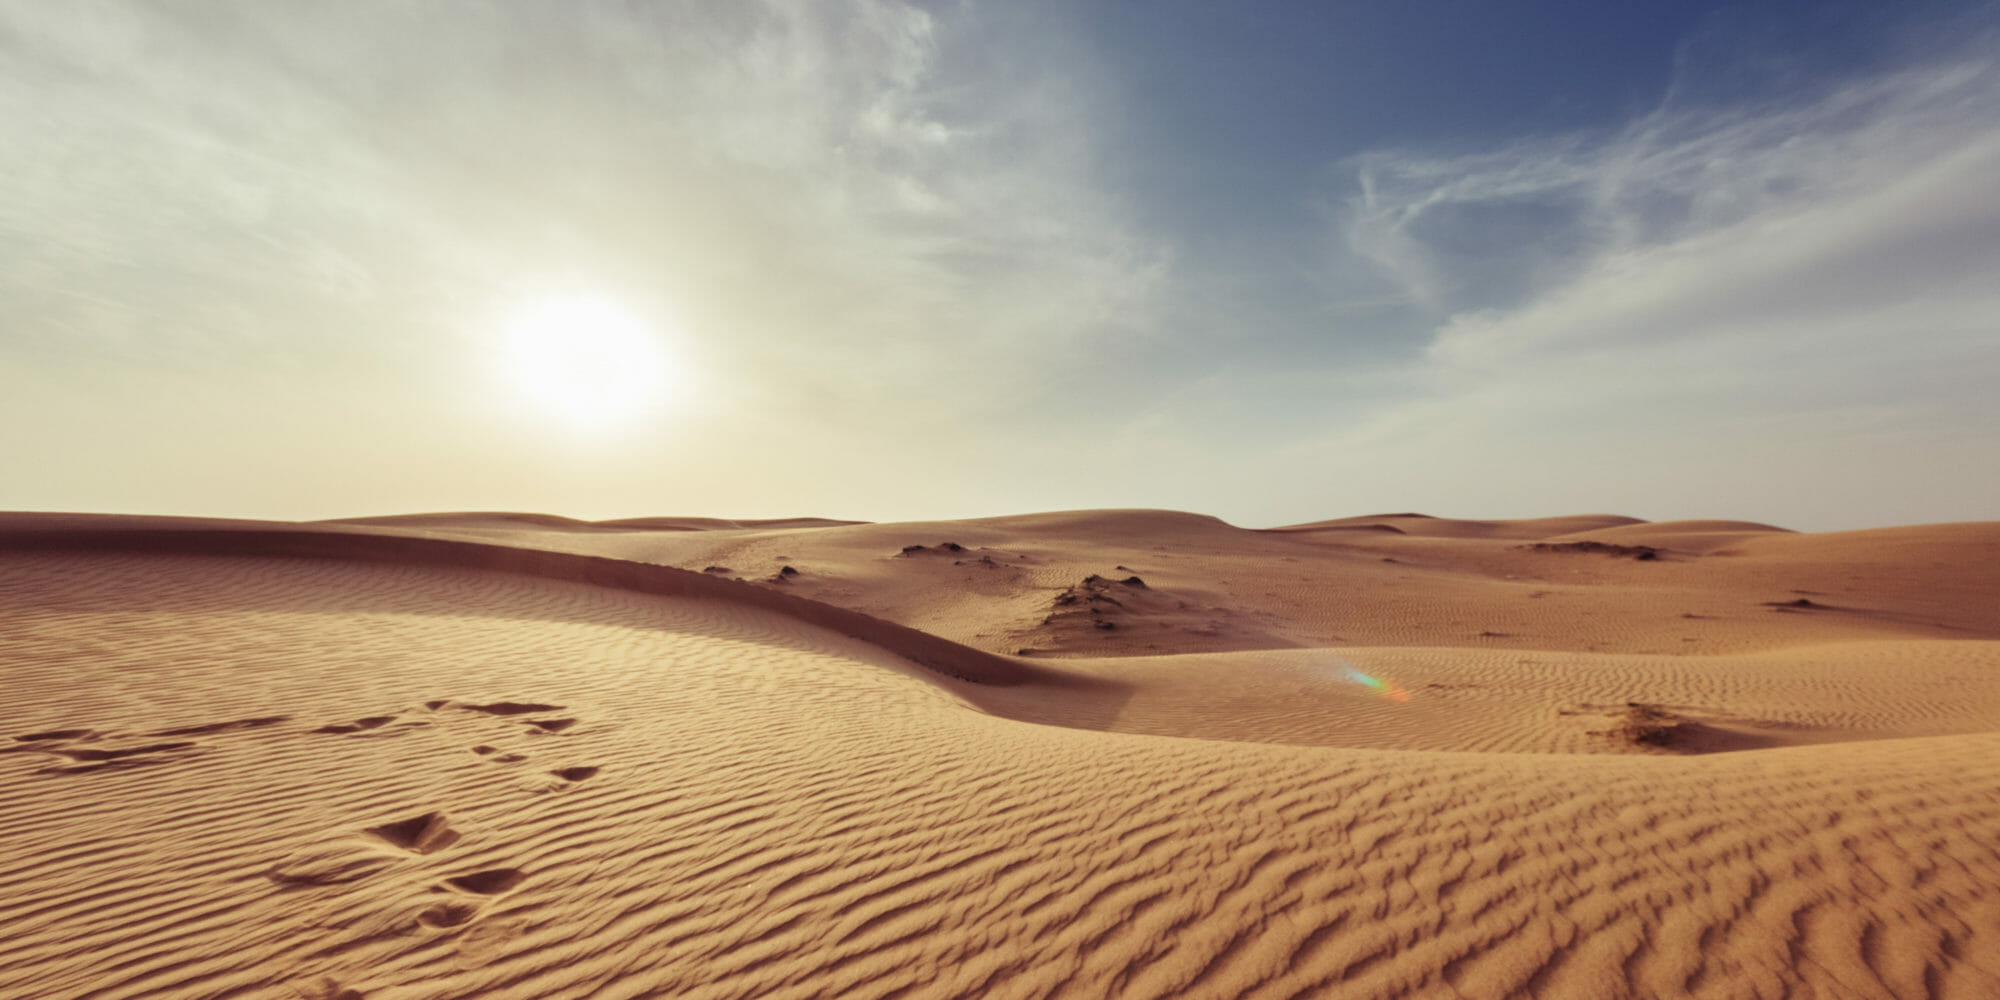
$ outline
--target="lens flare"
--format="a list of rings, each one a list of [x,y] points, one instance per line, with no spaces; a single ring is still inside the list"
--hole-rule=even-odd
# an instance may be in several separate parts
[[[1399,685],[1391,681],[1371,675],[1350,667],[1346,671],[1346,679],[1363,686],[1386,698],[1399,702],[1407,702],[1411,699],[1409,692]]]

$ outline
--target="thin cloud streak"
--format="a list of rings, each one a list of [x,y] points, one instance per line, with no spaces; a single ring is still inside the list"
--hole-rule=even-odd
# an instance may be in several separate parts
[[[1952,484],[1957,496],[1934,488],[1872,499],[1877,518],[1928,519],[1989,517],[2000,474],[1982,459],[2000,425],[2000,405],[1984,383],[2000,368],[2000,289],[1991,284],[2000,249],[2000,71],[1984,56],[1944,60],[1833,86],[1810,100],[1735,108],[1664,108],[1600,142],[1570,135],[1481,154],[1429,158],[1378,152],[1356,159],[1359,190],[1347,233],[1359,257],[1381,266],[1407,295],[1445,314],[1413,371],[1426,389],[1290,453],[1350,475],[1403,465],[1399,452],[1488,483],[1475,510],[1542,511],[1548,493],[1599,497],[1612,510],[1805,511],[1822,526],[1859,526],[1822,497],[1854,493],[1858,469],[1924,469],[1913,480]],[[1515,260],[1459,253],[1466,240],[1495,241],[1494,212],[1521,206]],[[1476,234],[1454,232],[1454,215],[1479,220]]]

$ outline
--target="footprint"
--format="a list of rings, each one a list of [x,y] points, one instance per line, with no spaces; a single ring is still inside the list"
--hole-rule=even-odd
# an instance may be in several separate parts
[[[478,968],[492,963],[502,957],[511,943],[522,933],[526,925],[525,921],[513,920],[482,924],[470,928],[459,937],[454,963],[463,969]]]
[[[168,729],[146,734],[150,736],[200,735],[265,727],[289,721],[292,717],[285,715],[277,715],[211,723]]]
[[[477,915],[479,908],[475,905],[464,903],[439,903],[426,908],[417,916],[417,922],[422,926],[432,928],[447,928],[460,926],[470,921]]]
[[[484,756],[493,754],[498,752],[498,748],[488,745],[482,744],[471,748],[473,753]]]
[[[586,780],[594,776],[600,772],[601,768],[594,766],[579,766],[556,770],[549,773],[568,782],[574,783]]]
[[[169,763],[188,755],[173,752],[200,747],[196,742],[182,741],[115,747],[65,745],[74,741],[97,742],[105,735],[95,730],[75,728],[32,733],[13,737],[14,745],[0,746],[0,754],[44,754],[65,758],[73,764],[44,766],[39,773],[78,774],[109,770],[138,768]]]
[[[330,977],[320,977],[316,981],[292,987],[292,994],[300,1000],[366,1000],[365,995],[358,990],[343,987],[338,981]]]
[[[155,744],[116,749],[82,749],[49,748],[47,752],[55,753],[80,762],[106,762],[150,754],[162,753],[197,746],[194,742],[179,742]]]
[[[434,811],[408,819],[367,828],[366,832],[394,846],[419,855],[427,855],[450,846],[462,838],[460,833],[450,827],[444,814]]]
[[[91,738],[100,735],[94,730],[78,728],[50,731],[16,736],[12,739],[21,742],[37,742],[74,740]]]
[[[514,753],[510,753],[491,758],[494,762],[506,764],[517,763],[530,759],[525,755]]]
[[[306,888],[328,887],[356,882],[380,872],[392,863],[392,859],[358,845],[341,843],[303,850],[288,856],[272,865],[261,874],[279,886]]]
[[[565,706],[530,703],[521,703],[504,701],[483,705],[460,705],[466,710],[495,715],[508,716],[562,710]]]
[[[189,755],[173,752],[200,747],[196,742],[182,741],[118,748],[104,749],[84,747],[43,746],[9,747],[3,752],[14,753],[47,753],[67,758],[76,763],[66,766],[51,766],[42,768],[41,773],[81,774],[148,767],[172,763]]]
[[[561,719],[539,720],[527,720],[527,725],[546,733],[557,733],[572,727],[577,723],[577,719],[569,718]]]
[[[337,734],[349,734],[378,729],[395,720],[396,716],[392,715],[374,716],[358,719],[349,724],[330,724],[314,730],[315,733]]]
[[[465,892],[481,895],[496,895],[509,891],[525,881],[527,873],[515,868],[497,868],[445,879],[446,884]]]

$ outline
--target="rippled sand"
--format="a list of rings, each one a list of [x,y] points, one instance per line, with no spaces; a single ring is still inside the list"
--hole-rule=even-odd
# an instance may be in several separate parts
[[[2000,525],[1950,525],[1814,536],[1734,524],[1641,525],[1617,518],[1485,523],[1389,517],[1257,533],[1165,512],[1098,512],[925,525],[651,523],[613,528],[466,516],[318,527],[13,515],[0,537],[0,997],[1170,997],[2000,997]]]

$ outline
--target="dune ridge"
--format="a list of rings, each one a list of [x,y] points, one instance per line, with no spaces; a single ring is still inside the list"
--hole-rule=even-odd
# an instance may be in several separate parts
[[[664,566],[532,548],[442,538],[274,527],[262,524],[222,527],[119,526],[114,518],[76,520],[74,515],[52,523],[33,518],[24,524],[0,524],[0,551],[124,552],[172,555],[235,555],[319,558],[419,566],[457,567],[520,574],[661,595],[701,598],[747,604],[779,612],[807,623],[865,639],[948,676],[983,684],[1008,684],[1049,678],[1044,672],[869,615],[730,580]]]
[[[518,530],[523,528],[532,529],[575,531],[689,531],[827,527],[865,523],[813,517],[734,519],[703,517],[636,517],[592,521],[531,512],[466,511],[370,516],[330,519],[313,524],[419,528]]]

